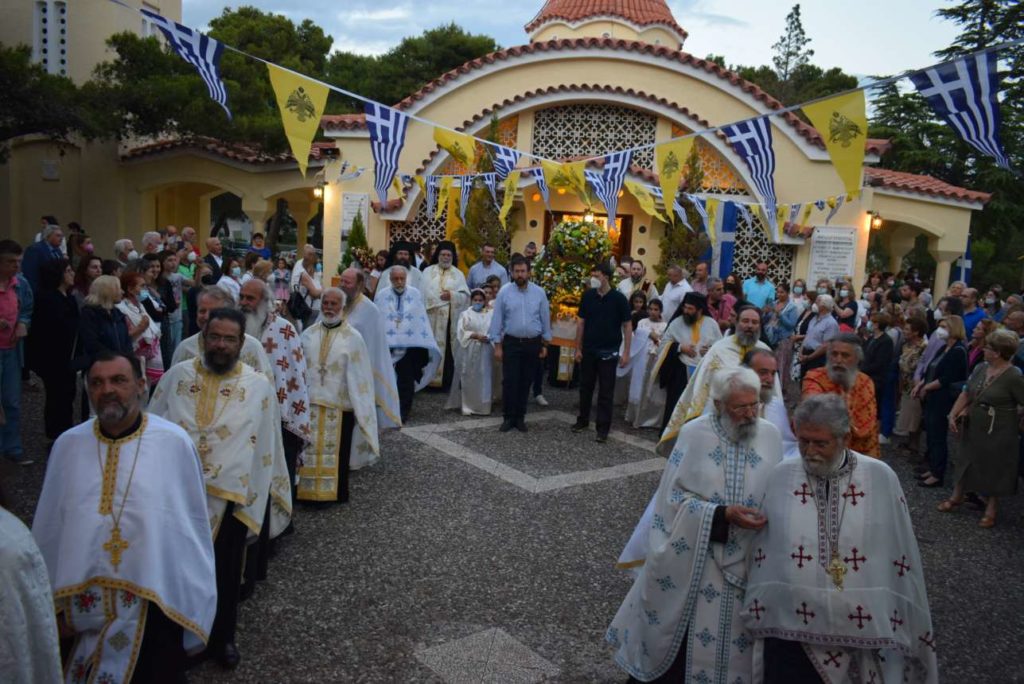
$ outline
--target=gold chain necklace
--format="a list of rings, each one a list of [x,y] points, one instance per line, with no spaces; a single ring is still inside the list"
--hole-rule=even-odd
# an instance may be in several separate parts
[[[139,428],[127,438],[111,440],[103,436],[100,430],[98,418],[94,424],[94,431],[97,438],[97,457],[102,479],[101,497],[99,511],[101,515],[111,515],[113,525],[109,539],[101,546],[109,554],[112,567],[117,572],[122,559],[122,555],[131,544],[121,536],[120,520],[122,519],[129,492],[133,479],[141,447],[143,435],[147,424],[147,418],[144,413]],[[121,442],[126,441],[137,433],[138,440],[131,469],[118,512],[113,512],[113,499],[115,492]],[[100,451],[100,441],[108,444],[107,464],[104,464]]]

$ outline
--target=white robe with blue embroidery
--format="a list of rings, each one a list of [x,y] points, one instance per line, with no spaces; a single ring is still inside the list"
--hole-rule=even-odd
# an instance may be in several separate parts
[[[388,287],[377,292],[375,303],[385,318],[385,335],[393,363],[398,363],[409,348],[425,348],[430,358],[415,387],[416,391],[423,389],[433,380],[443,357],[437,345],[425,307],[422,295],[415,287],[407,286],[402,295],[397,295],[392,288]]]
[[[771,471],[782,458],[781,440],[777,428],[761,418],[754,439],[745,443],[730,442],[716,415],[704,415],[683,426],[657,491],[645,562],[607,632],[606,639],[616,648],[615,661],[633,677],[646,682],[661,676],[672,664],[681,647],[686,649],[686,681],[707,684],[748,684],[752,678],[753,642],[741,621],[748,553],[754,532],[730,525],[727,543],[713,543],[710,538],[715,507],[735,504],[760,507]]]

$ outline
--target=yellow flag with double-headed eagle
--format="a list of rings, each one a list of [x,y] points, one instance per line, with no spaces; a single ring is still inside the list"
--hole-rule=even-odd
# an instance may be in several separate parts
[[[310,150],[326,105],[329,89],[316,81],[268,63],[268,73],[279,108],[286,137],[302,174],[306,175]]]
[[[475,163],[476,141],[472,136],[438,127],[434,127],[433,140],[449,153],[459,163],[469,169],[474,169]]]
[[[679,184],[682,178],[686,161],[689,156],[694,144],[694,138],[688,137],[660,144],[655,147],[656,169],[659,175],[659,181],[666,208],[677,195],[679,190]]]
[[[439,220],[448,206],[448,202],[454,180],[452,176],[446,176],[442,178],[438,187],[437,202],[435,216],[435,220]]]
[[[499,220],[503,228],[507,228],[506,221],[513,204],[514,199],[518,186],[519,179],[521,174],[520,170],[514,170],[509,173],[504,182],[504,193],[501,208],[499,214]]]
[[[827,99],[817,103],[807,105],[801,108],[822,137],[833,164],[847,193],[856,193],[860,190],[868,127],[864,91],[860,90],[854,92]]]
[[[625,180],[624,184],[626,188],[636,199],[642,211],[664,222],[669,223],[668,219],[657,209],[655,197],[643,186],[633,181]]]
[[[587,186],[584,171],[585,161],[562,163],[541,160],[541,165],[545,181],[549,189],[557,190],[562,189],[585,195]]]

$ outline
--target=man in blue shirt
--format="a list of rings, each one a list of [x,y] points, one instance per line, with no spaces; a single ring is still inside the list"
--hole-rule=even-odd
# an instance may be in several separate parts
[[[494,312],[489,332],[489,336],[494,347],[495,359],[502,363],[502,383],[504,420],[499,430],[506,433],[514,427],[523,432],[527,431],[524,419],[529,392],[536,364],[547,357],[547,344],[551,339],[550,311],[547,297],[543,289],[529,281],[531,265],[524,257],[516,257],[512,263],[512,283],[500,290],[494,302]]]
[[[63,237],[62,229],[56,225],[48,225],[41,231],[41,239],[28,247],[24,252],[21,269],[22,273],[34,292],[38,291],[41,266],[48,261],[63,259],[64,255],[60,248]]]
[[[483,288],[489,276],[497,276],[501,281],[501,285],[508,283],[508,275],[505,267],[495,261],[495,246],[485,243],[481,249],[481,259],[470,268],[467,279],[467,283],[470,290]]]
[[[744,281],[742,288],[744,299],[759,309],[763,309],[769,304],[773,304],[775,299],[775,287],[773,283],[767,279],[768,267],[768,263],[761,262],[756,265],[756,275]]]
[[[981,308],[977,306],[978,298],[979,294],[977,289],[973,288],[965,288],[960,296],[961,301],[963,304],[963,312],[962,316],[968,341],[970,340],[974,329],[979,322],[988,317],[987,313]]]

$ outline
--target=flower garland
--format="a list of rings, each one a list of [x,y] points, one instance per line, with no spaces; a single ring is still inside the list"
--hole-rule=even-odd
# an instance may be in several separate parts
[[[554,228],[546,246],[535,262],[533,269],[536,280],[548,296],[553,319],[575,319],[581,296],[589,286],[590,272],[593,266],[607,260],[612,252],[612,243],[607,231],[594,223],[582,222],[562,222]]]

